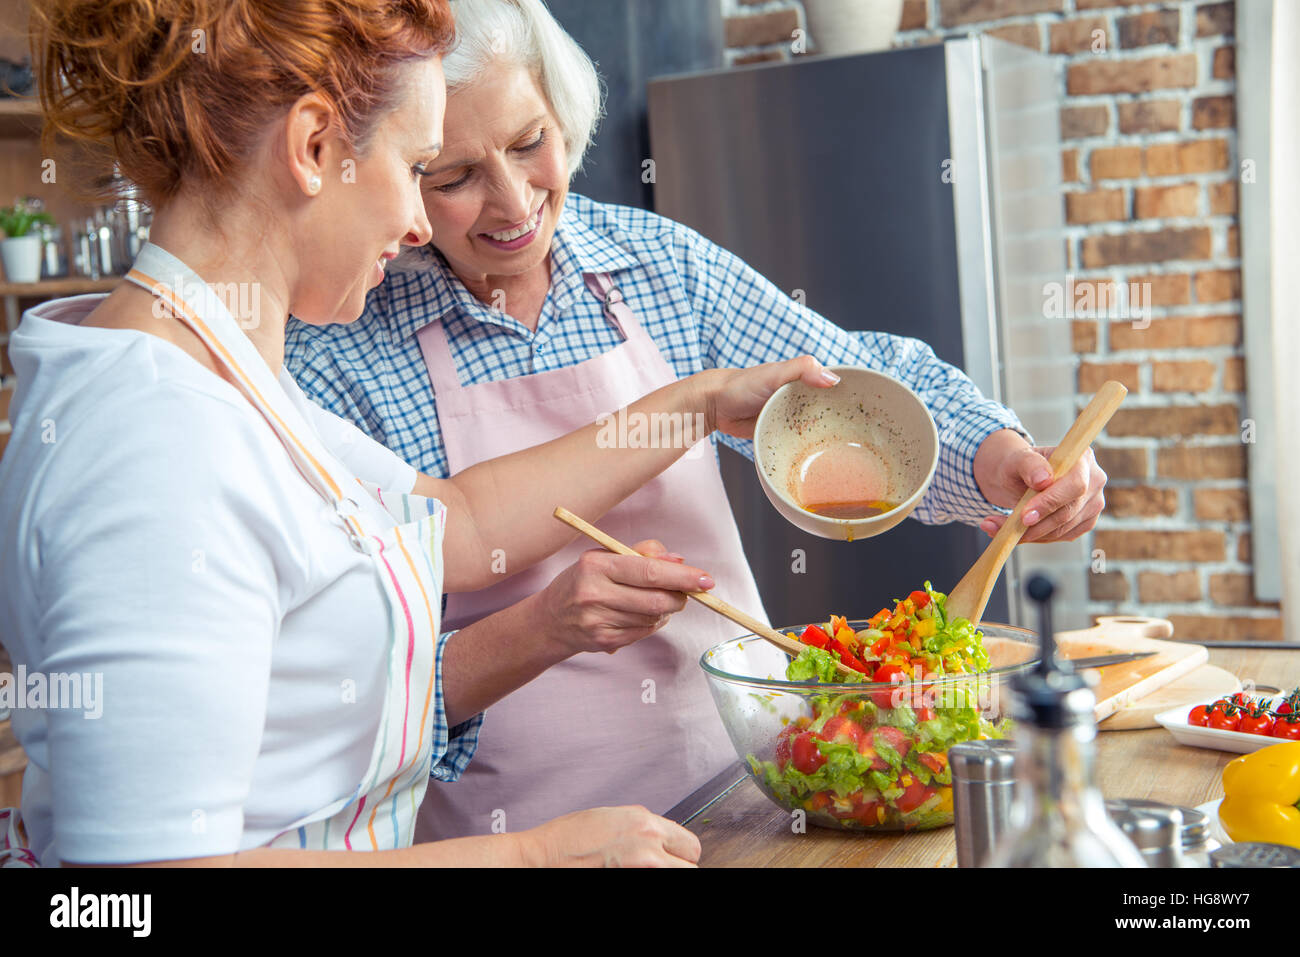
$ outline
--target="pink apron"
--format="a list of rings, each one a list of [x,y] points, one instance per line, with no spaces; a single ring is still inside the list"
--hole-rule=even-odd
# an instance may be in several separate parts
[[[531,828],[561,814],[588,807],[639,804],[662,814],[737,758],[712,701],[698,658],[708,648],[739,633],[739,628],[692,601],[660,632],[612,655],[580,654],[557,665],[489,709],[480,733],[474,761],[456,783],[432,783],[417,820],[416,841]],[[589,274],[586,283],[626,341],[606,353],[566,368],[465,387],[460,384],[441,320],[425,325],[417,335],[432,383],[450,471],[454,474],[481,461],[537,445],[599,420],[678,378],[605,274]],[[596,522],[606,532],[628,544],[653,537],[714,576],[718,596],[766,620],[742,547],[712,449],[707,444],[691,452]],[[479,592],[449,595],[445,628],[458,628],[539,592],[592,545],[581,539],[540,564]]]

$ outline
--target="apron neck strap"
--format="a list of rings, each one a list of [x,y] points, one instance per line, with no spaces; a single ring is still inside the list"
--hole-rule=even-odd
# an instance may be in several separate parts
[[[641,330],[632,311],[625,301],[621,292],[617,287],[609,273],[583,273],[584,282],[588,290],[603,304],[604,314],[610,322],[623,336],[625,340],[630,339]]]
[[[355,543],[370,541],[359,521],[359,511],[348,476],[332,470],[310,427],[301,425],[301,415],[285,400],[283,390],[245,335],[233,336],[226,327],[234,324],[234,318],[213,307],[214,292],[194,274],[159,247],[148,244],[124,279],[148,291],[203,342],[219,365],[227,371],[248,400],[267,421],[306,480],[338,512]],[[178,289],[151,274],[165,274],[165,263],[153,251],[175,261]],[[250,352],[241,363],[236,354],[241,352]],[[286,420],[300,422],[297,431]],[[197,282],[202,288],[191,288]]]

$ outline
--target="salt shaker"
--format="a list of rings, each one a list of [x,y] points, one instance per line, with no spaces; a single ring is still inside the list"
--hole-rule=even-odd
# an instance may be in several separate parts
[[[1181,809],[1156,802],[1143,800],[1107,800],[1106,810],[1118,826],[1137,848],[1149,867],[1184,867],[1182,852],[1184,819]]]
[[[1015,758],[1017,749],[1013,740],[974,740],[952,746],[947,753],[952,775],[954,820],[958,867],[981,867],[986,865],[989,854],[1008,827],[1016,784]]]

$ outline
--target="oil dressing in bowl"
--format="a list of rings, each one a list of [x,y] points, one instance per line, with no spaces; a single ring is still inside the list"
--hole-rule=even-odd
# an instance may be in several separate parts
[[[803,509],[828,518],[853,520],[867,518],[889,511],[897,506],[885,498],[890,483],[888,469],[880,455],[867,443],[848,441],[822,446],[805,455],[795,467],[792,485],[793,496]]]

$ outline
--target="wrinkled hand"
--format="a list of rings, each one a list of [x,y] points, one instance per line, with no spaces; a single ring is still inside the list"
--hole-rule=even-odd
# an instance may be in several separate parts
[[[643,557],[617,555],[599,548],[586,552],[541,592],[543,626],[555,641],[571,653],[604,651],[610,653],[658,631],[688,601],[682,592],[704,590],[714,587],[714,582],[703,570],[684,564],[681,556],[668,552],[660,542],[648,539],[633,546]]]
[[[569,814],[522,833],[526,862],[535,866],[638,867],[693,867],[700,858],[701,848],[697,837],[686,829],[639,806],[598,808]]]
[[[803,356],[794,359],[742,369],[709,370],[709,384],[708,421],[713,428],[739,438],[752,438],[757,417],[767,401],[776,390],[787,383],[798,380],[815,387],[828,388],[836,384],[840,379],[811,356]]]
[[[981,445],[975,457],[975,478],[987,500],[996,505],[1012,509],[1027,489],[1032,488],[1038,492],[1027,504],[1023,517],[1027,530],[1022,542],[1045,542],[1072,541],[1092,530],[1105,505],[1104,490],[1108,477],[1097,463],[1092,448],[1087,449],[1076,465],[1053,483],[1048,458],[1056,447],[1031,447],[1019,434],[1009,430],[992,433]],[[986,518],[979,526],[992,537],[1003,525],[1007,517],[997,513]]]

